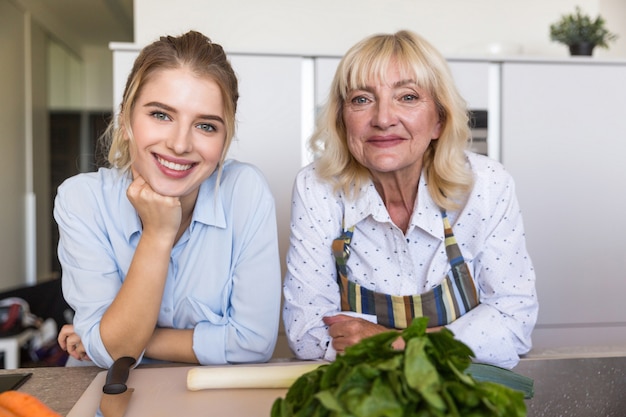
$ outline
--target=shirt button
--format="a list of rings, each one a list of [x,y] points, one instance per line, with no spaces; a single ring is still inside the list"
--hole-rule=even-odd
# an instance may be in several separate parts
[[[172,311],[171,308],[167,307],[163,309],[165,311],[163,312],[170,313]]]

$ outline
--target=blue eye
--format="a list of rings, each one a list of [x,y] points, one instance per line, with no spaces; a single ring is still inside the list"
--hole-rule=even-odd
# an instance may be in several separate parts
[[[169,116],[166,114],[162,112],[158,111],[154,111],[149,114],[156,119],[161,120],[170,120]]]
[[[403,101],[416,101],[420,98],[418,96],[411,94],[406,94],[408,95],[404,95],[402,98]]]
[[[354,97],[351,101],[351,103],[356,104],[365,104],[369,101],[368,100],[366,97],[362,96],[356,96],[358,97]]]
[[[205,131],[206,132],[213,132],[217,131],[217,129],[214,125],[207,123],[202,123],[197,125],[197,127],[201,130]]]

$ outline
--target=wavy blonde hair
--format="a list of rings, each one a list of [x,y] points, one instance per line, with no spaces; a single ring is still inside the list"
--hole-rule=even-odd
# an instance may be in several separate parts
[[[334,184],[336,190],[341,190],[351,198],[358,198],[357,192],[370,178],[369,171],[352,156],[348,148],[346,130],[342,115],[344,105],[350,92],[368,85],[373,80],[384,81],[389,68],[393,64],[398,65],[402,73],[412,76],[418,85],[428,91],[434,100],[441,124],[441,134],[438,140],[432,140],[423,156],[423,165],[428,181],[430,194],[437,205],[445,209],[457,209],[462,203],[473,186],[473,176],[466,162],[465,152],[470,134],[468,113],[466,103],[457,90],[445,59],[432,45],[415,33],[405,30],[392,34],[379,34],[366,38],[348,50],[340,62],[332,82],[328,99],[317,120],[316,128],[308,144],[314,156],[318,175]]]
[[[223,163],[235,133],[237,103],[239,96],[237,78],[223,49],[219,44],[213,43],[207,36],[195,31],[190,31],[178,37],[164,36],[142,49],[135,61],[126,83],[117,122],[111,122],[103,136],[103,147],[108,150],[108,164],[127,172],[133,162],[129,146],[135,141],[131,125],[131,115],[137,99],[146,83],[155,72],[166,69],[188,68],[198,76],[211,78],[218,86],[222,95],[225,119],[225,143],[219,164],[218,183]]]

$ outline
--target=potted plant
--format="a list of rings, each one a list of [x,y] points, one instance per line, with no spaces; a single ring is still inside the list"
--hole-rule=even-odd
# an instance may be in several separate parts
[[[594,47],[608,48],[608,42],[613,41],[617,38],[616,34],[610,32],[605,26],[606,22],[601,16],[597,16],[594,20],[588,15],[583,13],[578,5],[575,13],[561,16],[560,20],[550,25],[550,40],[562,43],[568,46],[571,55],[592,55]]]

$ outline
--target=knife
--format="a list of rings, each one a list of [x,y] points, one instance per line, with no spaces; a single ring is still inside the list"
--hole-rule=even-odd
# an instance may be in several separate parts
[[[131,357],[122,357],[117,359],[109,369],[107,373],[100,405],[100,411],[103,417],[123,417],[134,389],[128,388],[126,384],[131,368],[136,362],[135,358]]]

